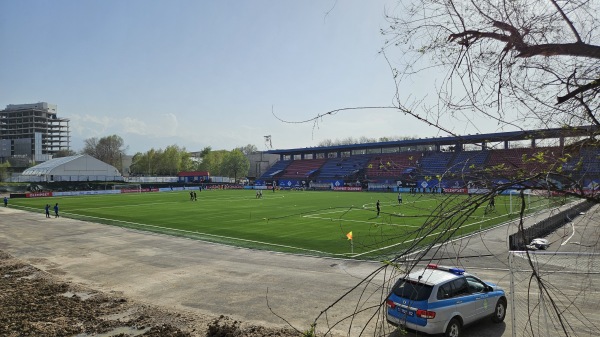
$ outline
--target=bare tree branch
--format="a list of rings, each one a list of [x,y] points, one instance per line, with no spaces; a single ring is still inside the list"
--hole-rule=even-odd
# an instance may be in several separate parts
[[[584,93],[586,91],[594,89],[600,87],[600,79],[597,79],[585,85],[579,87],[575,90],[570,92],[566,95],[557,97],[557,104],[560,104],[565,102],[570,99],[575,97],[580,94]],[[597,125],[597,121],[595,121],[596,123]]]

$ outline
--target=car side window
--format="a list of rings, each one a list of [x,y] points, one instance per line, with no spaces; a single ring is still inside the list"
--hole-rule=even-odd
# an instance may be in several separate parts
[[[485,284],[484,284],[479,280],[473,277],[467,275],[466,279],[468,284],[469,291],[472,293],[478,293],[485,292],[486,286]]]
[[[439,286],[438,290],[437,299],[440,300],[452,298],[453,294],[452,282],[449,282],[440,286]]]
[[[469,294],[469,289],[468,284],[464,277],[460,278],[439,286],[437,295],[437,299],[440,300],[447,299],[459,296],[463,296]]]
[[[467,282],[465,278],[463,277],[462,277],[452,281],[452,283],[454,290],[454,296],[452,297],[459,296],[463,296],[469,294],[469,290]]]

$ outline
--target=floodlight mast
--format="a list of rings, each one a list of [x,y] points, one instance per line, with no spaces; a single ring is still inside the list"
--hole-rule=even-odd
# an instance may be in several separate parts
[[[267,149],[272,149],[272,144],[271,135],[268,135],[264,136],[265,141],[265,145]]]

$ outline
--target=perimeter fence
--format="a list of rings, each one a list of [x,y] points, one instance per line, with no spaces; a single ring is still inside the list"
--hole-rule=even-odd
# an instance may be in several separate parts
[[[512,321],[512,337],[583,336],[598,336],[600,332],[600,254],[594,253],[567,253],[532,251],[513,251],[508,253],[511,273],[510,280],[510,287],[509,310]]]

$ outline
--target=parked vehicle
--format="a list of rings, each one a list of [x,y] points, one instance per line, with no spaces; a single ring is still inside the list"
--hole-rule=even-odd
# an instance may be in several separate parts
[[[506,313],[507,302],[504,290],[492,283],[486,282],[475,276],[467,273],[462,269],[431,264],[424,269],[415,271],[397,281],[393,287],[386,301],[387,309],[387,320],[391,324],[430,334],[443,334],[448,337],[459,337],[463,327],[478,320],[491,317],[492,321],[498,323],[504,320]]]
[[[550,244],[548,240],[546,239],[540,238],[536,238],[531,241],[530,246],[536,247],[537,249],[544,250],[548,249]]]

